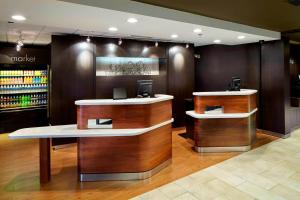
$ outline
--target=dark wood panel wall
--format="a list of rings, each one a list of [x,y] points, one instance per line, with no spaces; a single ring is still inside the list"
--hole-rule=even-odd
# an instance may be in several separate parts
[[[183,46],[172,44],[170,44],[169,48],[168,67],[169,65],[168,72],[168,94],[174,95],[173,106],[173,115],[175,119],[174,126],[185,126],[185,114],[184,99],[188,98],[192,98],[192,94],[194,91],[195,74],[194,51],[194,47],[186,48]]]
[[[70,35],[65,36],[52,36],[51,53],[51,84],[50,107],[50,125],[58,125],[76,123],[76,108],[74,102],[79,99],[87,99],[95,97],[94,58],[94,52],[95,46],[84,41],[83,37]]]
[[[227,89],[232,77],[236,76],[241,78],[243,88],[259,89],[259,79],[260,70],[259,72],[260,58],[260,48],[257,42],[253,44],[239,45],[232,46],[222,45],[212,45],[195,48],[196,54],[200,54],[200,58],[196,60],[196,64],[195,71],[196,77],[195,86],[197,91],[221,91]]]
[[[88,44],[84,42],[86,37],[66,35],[67,36],[53,36],[51,48],[52,72],[52,88],[50,116],[50,123],[54,125],[57,124],[65,124],[76,123],[76,117],[74,101],[78,99],[97,98],[112,98],[112,91],[114,87],[126,87],[129,97],[136,97],[136,81],[142,79],[151,79],[155,81],[153,87],[155,93],[165,93],[174,95],[175,99],[173,103],[173,116],[175,120],[174,126],[184,125],[184,121],[185,112],[183,108],[183,100],[192,96],[194,85],[194,48],[191,44],[187,50],[184,44],[165,43],[160,42],[157,48],[154,42],[123,39],[122,45],[118,45],[118,39],[112,38],[92,38],[92,42]],[[130,76],[108,77],[95,77],[95,59],[99,56],[140,57],[155,57],[160,58],[160,76]]]
[[[289,73],[290,81],[287,83],[291,84],[285,87],[287,87],[287,92],[290,92],[290,95],[286,94],[285,105],[286,112],[285,114],[286,118],[285,119],[286,133],[290,132],[294,129],[300,127],[300,107],[292,107],[290,101],[289,97],[293,97],[300,98],[300,81],[298,76],[300,73],[300,45],[298,44],[290,44],[287,42],[285,42],[285,58],[286,66],[289,66]]]
[[[241,87],[244,88],[260,90],[260,47],[259,43],[253,43],[251,44],[237,45],[233,46],[221,45],[213,45],[198,47],[195,48],[195,53],[201,57],[195,60],[195,85],[196,91],[220,91],[227,90],[232,77],[236,76],[241,78]],[[257,114],[257,124],[260,128],[260,108]],[[259,108],[260,98],[259,100],[260,95],[257,93],[257,104]]]
[[[262,56],[261,65],[261,81],[261,105],[260,109],[262,114],[262,126],[264,129],[283,134],[285,133],[285,89],[284,85],[285,81],[284,54],[284,43],[281,41],[275,41],[271,42],[263,42],[261,52]]]

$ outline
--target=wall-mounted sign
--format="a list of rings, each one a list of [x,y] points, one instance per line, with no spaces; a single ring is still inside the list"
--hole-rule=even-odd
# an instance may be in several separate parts
[[[10,58],[12,62],[27,62],[34,63],[36,59],[35,56],[28,56],[26,53],[25,56],[11,56]]]
[[[97,57],[96,60],[96,76],[113,76],[134,75],[159,75],[159,59],[157,58],[148,58],[126,57]]]
[[[49,64],[50,62],[49,50],[45,47],[28,48],[24,48],[19,52],[16,51],[15,47],[1,47],[0,45],[0,64],[25,64],[23,65],[32,64]]]

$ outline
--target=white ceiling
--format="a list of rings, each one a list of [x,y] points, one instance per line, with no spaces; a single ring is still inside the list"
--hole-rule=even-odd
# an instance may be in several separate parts
[[[128,38],[143,38],[149,40],[185,42],[192,43],[196,45],[203,45],[212,44],[214,39],[218,39],[222,40],[221,44],[233,45],[238,44],[256,42],[260,40],[272,40],[280,38],[280,33],[232,23],[209,18],[205,18],[205,24],[203,20],[204,17],[163,8],[155,7],[139,3],[135,3],[141,10],[148,11],[152,9],[153,13],[158,12],[163,12],[164,18],[153,17],[148,14],[147,16],[130,12],[118,11],[115,9],[107,9],[106,3],[118,2],[118,0],[112,1],[106,0],[104,8],[100,8],[98,3],[97,6],[89,6],[85,5],[53,0],[0,0],[0,41],[15,42],[18,38],[19,32],[21,32],[25,43],[36,44],[46,44],[51,43],[51,34],[68,34],[72,33],[84,35],[106,36]],[[8,23],[8,21],[12,21],[11,16],[15,14],[20,14],[25,16],[27,20],[23,22]],[[130,17],[134,17],[138,19],[138,23],[132,25],[126,21]],[[166,17],[169,11],[170,15],[178,13],[175,17],[183,16],[180,20],[176,20]],[[118,30],[115,34],[107,31],[110,26],[117,26]],[[202,29],[202,37],[192,31],[196,28]],[[244,40],[237,40],[238,35],[247,36]],[[170,38],[170,34],[177,34],[179,37],[175,39]],[[133,3],[127,0],[122,0],[122,4],[127,1],[127,5]],[[193,20],[183,20],[187,17]],[[198,23],[190,23],[195,21]]]

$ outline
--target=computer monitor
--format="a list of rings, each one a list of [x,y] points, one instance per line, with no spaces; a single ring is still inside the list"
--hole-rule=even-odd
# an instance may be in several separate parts
[[[141,98],[149,97],[153,97],[152,84],[153,86],[153,80],[138,80],[137,83],[137,97],[143,97]]]
[[[229,89],[228,87],[229,91],[240,91],[241,81],[241,79],[237,77],[232,77],[231,83],[229,85]]]
[[[113,88],[113,98],[114,100],[123,99],[127,99],[127,92],[125,88]]]

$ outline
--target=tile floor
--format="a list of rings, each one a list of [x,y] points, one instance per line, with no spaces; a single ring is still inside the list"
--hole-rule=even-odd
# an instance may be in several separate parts
[[[279,139],[255,149],[215,165],[202,170],[141,195],[132,199],[135,200],[144,200],[148,199],[167,200],[173,199],[178,200],[225,200],[229,199],[238,200],[257,199],[280,200],[284,199],[295,200],[300,200],[300,129],[293,132],[291,137],[287,139]]]

